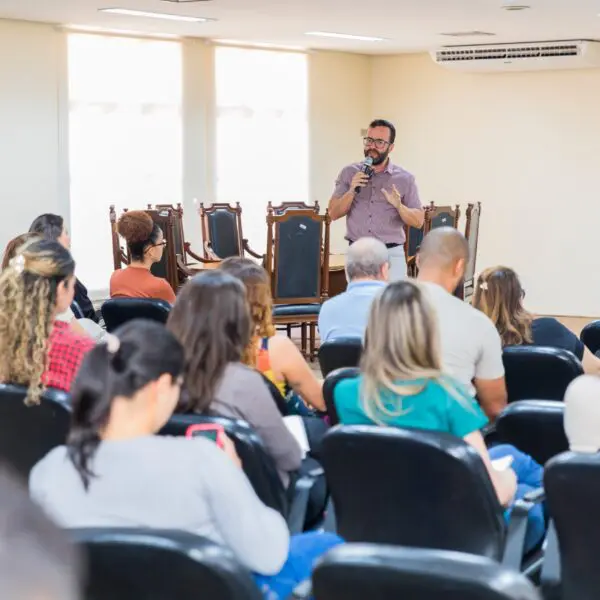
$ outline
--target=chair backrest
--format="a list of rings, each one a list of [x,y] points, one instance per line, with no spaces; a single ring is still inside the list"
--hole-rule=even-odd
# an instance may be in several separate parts
[[[148,319],[163,323],[166,323],[171,309],[170,303],[159,299],[135,298],[112,298],[104,302],[101,307],[101,312],[108,332],[112,332],[121,325],[131,320],[138,319]]]
[[[364,544],[346,544],[333,549],[320,561],[313,572],[313,591],[315,600],[388,600],[396,599],[417,600],[540,600],[540,596],[533,585],[525,576],[505,568],[488,558],[455,552]]]
[[[21,386],[5,384],[0,384],[0,458],[11,466],[19,474],[27,478],[32,467],[52,449],[66,442],[70,424],[70,398],[68,394],[59,390],[47,389],[42,396],[39,405],[25,406],[26,389]]]
[[[279,411],[282,416],[288,416],[290,413],[286,400],[282,394],[277,386],[267,377],[262,373],[260,373]]]
[[[117,270],[121,269],[123,264],[128,264],[129,262],[126,245],[122,241],[117,229],[117,216],[115,206],[111,205],[109,208],[109,216],[111,227],[111,236],[113,260],[114,269]]]
[[[87,576],[85,580],[84,598],[96,600],[196,600],[204,598],[212,600],[260,600],[262,596],[249,573],[236,559],[231,551],[206,539],[186,532],[163,530],[116,528],[94,528],[90,529],[73,529],[69,532],[87,560]]]
[[[317,213],[319,213],[320,209],[318,201],[315,201],[314,204],[308,204],[301,202],[283,202],[277,205],[273,205],[270,200],[268,203],[268,210],[272,209],[275,215],[280,215],[284,214],[288,210],[292,209],[305,210],[312,210]]]
[[[475,450],[460,439],[450,435],[427,431],[370,426],[337,426],[326,435],[322,443],[321,457],[334,503],[338,534],[348,542],[365,542],[463,551],[499,560],[502,555],[506,533],[502,510],[482,460]]]
[[[313,209],[303,210],[290,209],[283,214],[275,216],[271,207],[267,217],[267,245],[266,268],[270,276],[274,304],[298,304],[319,303],[327,298],[329,277],[329,234],[330,218],[327,212],[323,215],[319,215]]]
[[[481,203],[479,202],[476,204],[468,204],[466,215],[466,221],[465,236],[467,240],[469,248],[469,258],[466,266],[464,278],[468,296],[472,291],[476,265],[480,218],[481,212]]]
[[[178,221],[181,228],[181,215],[177,213],[176,209],[170,207],[157,210],[147,210],[146,212],[161,229],[163,233],[166,244],[163,250],[162,256],[160,261],[152,265],[151,271],[155,276],[165,278],[176,292],[183,282],[180,278],[177,263],[177,257],[176,224]],[[182,230],[178,231],[181,235]]]
[[[570,382],[584,372],[580,361],[569,351],[562,349],[538,346],[513,346],[504,348],[503,353],[503,358],[508,396],[509,402],[526,399],[563,400],[566,389]]]
[[[276,469],[274,461],[267,451],[262,441],[249,424],[244,421],[223,417],[192,414],[177,414],[172,416],[170,420],[160,432],[160,435],[183,436],[190,425],[206,423],[221,425],[234,443],[246,474],[259,498],[268,506],[275,509],[287,518],[288,508],[288,497]]]
[[[554,458],[546,465],[544,473],[544,485],[549,513],[554,523],[558,537],[560,558],[561,600],[597,600],[600,587],[600,519],[596,518],[600,500],[600,454],[577,454],[568,452]]]
[[[424,236],[424,231],[423,227],[419,228],[411,227],[406,227],[405,230],[406,235],[405,248],[405,253],[407,259],[416,255],[421,244]]]
[[[499,442],[513,445],[523,452],[529,455],[542,465],[555,456],[568,450],[569,446],[564,429],[564,403],[557,401],[533,400],[524,400],[510,404],[506,407],[495,421],[495,434]]]
[[[322,374],[325,378],[332,371],[345,367],[355,367],[359,365],[363,346],[361,338],[349,337],[342,337],[329,340],[322,343],[319,349],[318,358]]]
[[[234,256],[243,256],[242,242],[243,238],[241,219],[241,207],[239,201],[235,207],[224,203],[216,203],[205,207],[203,203],[200,204],[200,213],[205,251],[205,258],[211,258],[208,252],[207,245],[218,259],[223,259]]]
[[[148,204],[148,210],[155,210],[159,212],[164,211],[171,211],[173,218],[173,241],[176,255],[181,256],[185,261],[185,238],[183,226],[183,208],[180,202],[176,206],[165,204],[158,204],[154,205]]]
[[[580,338],[584,345],[595,355],[600,349],[600,320],[596,320],[586,325],[581,332]]]
[[[331,427],[340,423],[334,400],[334,390],[339,381],[345,379],[358,377],[360,375],[360,371],[358,367],[345,367],[329,372],[323,383],[323,394]]]
[[[453,210],[451,206],[436,206],[432,201],[429,210],[425,211],[425,217],[424,230],[426,234],[433,229],[441,227],[450,227],[457,228],[460,215],[460,209],[457,204]]]

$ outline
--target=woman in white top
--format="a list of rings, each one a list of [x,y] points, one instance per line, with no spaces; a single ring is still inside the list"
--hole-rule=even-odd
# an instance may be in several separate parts
[[[184,365],[184,351],[174,336],[160,324],[148,321],[134,321],[125,325],[90,352],[83,363],[73,388],[72,426],[66,446],[56,448],[34,467],[30,477],[30,494],[63,527],[135,526],[185,530],[205,537],[232,549],[241,563],[256,574],[256,580],[269,598],[286,598],[299,582],[309,577],[313,560],[341,541],[335,536],[313,533],[290,537],[286,523],[281,514],[262,504],[242,470],[240,461],[230,440],[226,439],[223,452],[210,440],[154,436],[168,420],[178,402]]]

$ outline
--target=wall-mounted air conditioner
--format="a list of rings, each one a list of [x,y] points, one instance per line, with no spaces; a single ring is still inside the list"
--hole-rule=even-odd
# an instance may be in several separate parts
[[[462,46],[446,46],[431,52],[432,59],[439,65],[456,70],[479,72],[510,71],[525,71],[594,68],[600,67],[600,41],[568,41]]]

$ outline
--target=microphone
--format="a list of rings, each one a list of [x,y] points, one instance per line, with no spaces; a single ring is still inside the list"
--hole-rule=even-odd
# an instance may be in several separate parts
[[[367,156],[362,163],[361,171],[367,175],[370,180],[373,174],[372,164],[373,166],[373,157]],[[355,193],[359,193],[361,189],[361,186],[357,186],[354,190]]]

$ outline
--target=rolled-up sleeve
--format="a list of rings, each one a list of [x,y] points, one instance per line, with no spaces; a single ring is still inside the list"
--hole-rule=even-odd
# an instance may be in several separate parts
[[[408,183],[408,188],[402,199],[402,203],[409,208],[423,208],[420,200],[417,186],[415,180],[415,179],[412,175]]]
[[[335,182],[335,187],[332,196],[334,198],[338,198],[344,195],[349,191],[352,178],[351,170],[345,167],[339,174]]]

